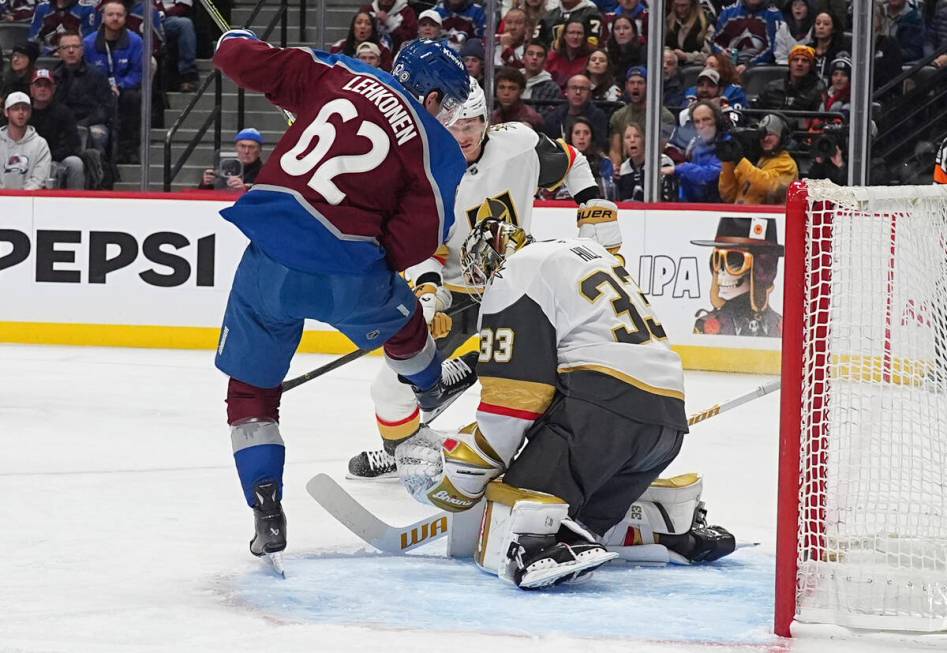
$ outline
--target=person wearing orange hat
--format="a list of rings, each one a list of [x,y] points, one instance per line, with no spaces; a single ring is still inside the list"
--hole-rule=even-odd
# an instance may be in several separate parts
[[[783,78],[769,82],[760,95],[756,105],[761,108],[779,110],[817,111],[824,100],[826,91],[823,83],[814,70],[815,52],[813,48],[803,45],[797,45],[790,50],[788,74]]]

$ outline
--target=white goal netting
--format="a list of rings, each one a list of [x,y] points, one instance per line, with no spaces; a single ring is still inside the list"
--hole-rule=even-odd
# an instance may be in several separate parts
[[[947,187],[841,188],[826,182],[809,182],[806,244],[805,333],[803,337],[802,405],[800,447],[800,489],[796,620],[861,628],[924,631],[947,630]]]

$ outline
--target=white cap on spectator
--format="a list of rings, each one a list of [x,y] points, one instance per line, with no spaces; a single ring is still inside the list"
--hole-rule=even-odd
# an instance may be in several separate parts
[[[8,110],[15,105],[24,103],[31,106],[30,96],[22,92],[13,92],[6,97],[4,106],[4,110]]]
[[[715,69],[707,67],[703,69],[699,74],[697,79],[706,78],[710,80],[714,85],[719,86],[720,84],[720,77],[719,72]]]
[[[438,12],[433,9],[428,9],[420,13],[418,17],[418,22],[426,18],[431,20],[437,24],[437,25],[442,26],[442,17]]]

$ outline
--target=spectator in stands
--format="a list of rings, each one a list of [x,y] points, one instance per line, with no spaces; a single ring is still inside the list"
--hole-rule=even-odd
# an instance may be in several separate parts
[[[95,67],[107,76],[113,94],[117,99],[118,163],[139,164],[140,124],[141,116],[142,52],[143,47],[141,37],[126,28],[125,23],[127,12],[123,4],[117,0],[107,0],[102,7],[102,25],[98,31],[85,37],[83,41],[86,63]]]
[[[806,178],[811,179],[827,179],[838,185],[847,185],[848,181],[848,171],[841,148],[837,143],[834,146],[832,156],[826,157],[823,153],[816,151],[813,164],[810,167]]]
[[[523,71],[526,79],[526,86],[522,96],[523,100],[546,102],[550,104],[538,104],[533,107],[543,117],[544,121],[558,108],[560,104],[551,104],[552,101],[563,99],[563,94],[559,86],[544,67],[547,53],[547,48],[543,43],[535,41],[528,44],[524,54],[524,67]]]
[[[190,93],[196,91],[199,80],[196,62],[197,40],[193,19],[193,0],[162,0],[164,12],[164,30],[169,46],[175,48],[177,55],[177,68],[178,78],[177,91],[185,93]]]
[[[876,91],[899,75],[902,71],[902,63],[901,48],[893,37],[888,36],[884,13],[884,6],[882,2],[876,2],[873,15],[874,41],[874,49],[873,90]],[[900,90],[900,84],[896,86],[886,93],[882,101],[898,95]]]
[[[427,9],[420,14],[418,18],[418,38],[433,40],[439,40],[443,37],[442,30],[442,18],[440,14],[433,9]]]
[[[392,52],[397,52],[403,43],[417,38],[419,26],[417,16],[413,8],[409,5],[408,0],[373,0],[372,4],[361,6],[360,11],[367,12],[375,19],[378,31],[390,42]]]
[[[565,35],[567,23],[574,21],[582,23],[584,27],[585,47],[589,50],[598,46],[603,36],[604,23],[603,18],[598,8],[592,0],[560,0],[559,6],[551,9],[539,24],[534,34],[534,39],[542,41],[553,51],[558,48]]]
[[[49,148],[45,140],[37,134],[35,128],[28,124],[31,114],[31,104],[29,96],[21,92],[13,92],[6,97],[4,104],[4,114],[7,120],[7,125],[0,128],[0,161],[3,165],[0,169],[0,189],[36,190],[45,188],[50,172],[51,161]]]
[[[738,72],[742,74],[748,67],[760,64],[770,64],[774,62],[774,50],[777,27],[782,21],[782,14],[765,0],[738,0],[720,12],[712,45],[713,52],[729,52],[734,60]]]
[[[527,39],[532,40],[538,37],[538,33],[540,29],[540,25],[548,13],[548,5],[554,6],[559,3],[547,3],[547,0],[513,0],[513,6],[521,9],[525,12],[527,19]]]
[[[723,86],[722,95],[730,107],[736,110],[748,107],[749,105],[739,72],[728,54],[722,52],[708,56],[704,66],[717,70],[720,74],[720,81]],[[696,89],[692,87],[685,92],[685,97],[690,97],[697,94],[691,92]]]
[[[371,42],[363,42],[356,47],[356,58],[371,66],[378,67],[380,66],[381,58],[381,52],[379,46]]]
[[[839,52],[849,50],[839,18],[828,12],[821,12],[816,15],[813,26],[815,61],[814,69],[817,75],[827,84],[830,76],[829,67],[832,61],[837,57]]]
[[[63,31],[77,31],[85,37],[95,32],[100,22],[100,16],[95,2],[89,2],[82,0],[45,0],[37,5],[29,31],[28,40],[40,43],[43,54],[51,54],[55,46],[54,41],[57,34]]]
[[[606,22],[610,27],[617,17],[622,16],[629,18],[635,26],[636,33],[640,35],[642,44],[647,43],[649,13],[647,3],[643,0],[618,0],[618,6],[606,18]]]
[[[798,178],[798,168],[795,161],[786,149],[790,136],[790,127],[786,120],[775,114],[767,114],[759,123],[761,155],[755,164],[744,157],[743,148],[737,139],[732,139],[718,142],[716,152],[723,165],[718,187],[723,201],[741,204],[780,204],[784,202],[788,186]]]
[[[591,81],[583,74],[573,76],[568,82],[566,90],[566,103],[555,110],[545,121],[545,133],[554,139],[568,137],[568,129],[571,119],[580,116],[585,117],[594,127],[593,132],[601,147],[606,147],[607,121],[606,114],[591,103]]]
[[[523,57],[529,35],[526,12],[522,9],[512,8],[506,14],[501,23],[501,31],[497,36],[495,43],[495,55],[494,62],[496,66],[508,66],[516,68],[523,68]]]
[[[585,73],[592,83],[592,97],[593,101],[615,102],[620,101],[622,94],[621,88],[614,83],[614,79],[612,75],[607,53],[604,49],[598,49],[590,53]]]
[[[160,0],[148,0],[152,10],[152,73],[153,75],[165,44],[164,15]],[[129,9],[126,16],[126,28],[139,35],[144,42],[144,0],[138,0]],[[122,0],[123,4],[129,5],[126,1]]]
[[[113,114],[114,97],[110,89],[107,77],[98,68],[88,65],[84,59],[84,47],[80,35],[75,32],[64,32],[57,40],[57,53],[62,61],[53,69],[53,75],[56,85],[55,97],[57,102],[69,108],[76,120],[82,149],[91,148],[98,150],[102,155],[106,154],[109,137],[109,123]]]
[[[621,139],[623,148],[624,158],[620,165],[616,185],[617,197],[619,201],[644,201],[645,169],[645,143],[644,130],[640,124],[631,121],[625,126]],[[672,175],[662,175],[661,182],[661,200],[668,202],[678,200],[679,193],[676,176]],[[661,168],[666,169],[673,162],[665,155],[661,155]]]
[[[482,88],[484,82],[485,56],[483,43],[481,39],[477,38],[470,38],[465,41],[459,53],[466,69],[469,75],[475,79]]]
[[[538,112],[524,103],[521,98],[526,86],[526,80],[521,71],[511,67],[503,67],[498,70],[495,77],[496,85],[496,98],[498,107],[492,114],[490,120],[493,125],[508,122],[523,122],[529,124],[534,130],[542,131],[544,126],[544,120]]]
[[[23,22],[30,21],[34,15],[35,7],[35,0],[5,0],[0,2],[0,21],[7,22]]]
[[[817,111],[825,99],[825,86],[813,69],[815,58],[814,50],[810,46],[796,45],[790,53],[788,74],[783,78],[770,81],[761,93],[756,104],[761,108],[774,110]]]
[[[613,76],[617,79],[621,79],[629,68],[644,64],[645,54],[643,44],[633,20],[626,16],[618,16],[612,21],[610,34],[606,43],[606,49],[608,54]]]
[[[582,116],[576,116],[570,119],[566,141],[585,156],[595,180],[599,186],[605,199],[614,201],[616,197],[614,178],[614,167],[610,159],[602,153],[599,142],[604,142],[605,138],[596,138],[595,128],[589,120]]]
[[[676,58],[679,65],[703,65],[711,51],[711,44],[714,33],[714,25],[700,4],[699,0],[671,0],[671,10],[667,18],[665,46],[670,49]]]
[[[926,37],[926,28],[921,8],[906,0],[886,0],[884,10],[885,25],[889,36],[895,40],[900,46],[902,58],[905,62],[914,62],[924,57],[924,44]]]
[[[716,154],[717,141],[725,139],[728,121],[720,107],[716,103],[706,100],[698,100],[688,109],[689,121],[694,127],[696,133],[686,147],[684,154],[684,162],[662,167],[662,175],[677,176],[680,188],[680,200],[688,202],[720,202],[720,196],[718,187],[722,164]]]
[[[935,52],[943,48],[947,47],[947,0],[937,0],[933,10],[928,34],[932,49]],[[931,63],[938,68],[947,66],[947,52],[936,57]]]
[[[358,11],[352,19],[347,36],[333,44],[330,48],[330,53],[339,53],[355,58],[357,46],[364,42],[371,42],[378,46],[381,52],[381,69],[390,71],[392,63],[391,51],[382,40],[371,14],[365,11]]]
[[[710,102],[722,110],[729,108],[726,100],[722,95],[722,85],[719,72],[711,68],[705,68],[698,76],[696,87],[696,95],[688,94],[686,101],[689,107],[700,101]],[[669,153],[674,160],[682,161],[687,148],[698,134],[697,126],[692,122],[692,113],[688,110],[680,113],[677,126],[669,139]]]
[[[455,49],[460,50],[466,40],[473,38],[482,38],[484,34],[486,15],[482,6],[473,2],[473,0],[441,0],[435,8],[442,18],[442,27],[445,35]]]
[[[579,20],[570,20],[565,26],[562,37],[559,41],[557,47],[550,52],[546,64],[546,69],[560,86],[564,90],[569,79],[575,75],[584,73],[588,62],[589,51],[585,24]]]
[[[812,0],[791,0],[783,11],[783,21],[778,27],[774,49],[775,63],[783,65],[788,64],[790,50],[797,45],[806,45],[813,46],[815,42],[813,31],[815,16]]]
[[[663,104],[674,112],[685,105],[684,86],[684,78],[679,66],[679,60],[676,54],[670,48],[665,48],[663,55]]]
[[[85,174],[83,162],[79,155],[81,150],[80,141],[75,119],[71,111],[65,106],[54,100],[55,84],[51,71],[47,69],[38,69],[34,74],[31,86],[32,112],[29,121],[39,135],[46,141],[50,151],[52,162],[51,177],[56,179],[56,188],[65,188],[73,190],[81,190],[85,188]]]
[[[609,149],[609,155],[616,167],[622,163],[623,140],[627,125],[631,123],[637,123],[642,131],[645,123],[647,111],[646,99],[647,69],[642,66],[636,66],[629,69],[626,76],[625,89],[629,102],[626,106],[612,114],[609,125],[610,142]],[[661,106],[661,116],[662,130],[666,130],[668,137],[674,128],[674,117],[667,108]]]
[[[825,100],[819,111],[835,111],[842,112],[848,118],[850,107],[850,93],[851,87],[850,82],[852,67],[852,62],[847,53],[843,52],[831,63],[831,85],[827,93]]]
[[[259,172],[263,165],[262,152],[264,141],[262,134],[255,128],[245,128],[235,135],[234,141],[238,159],[242,166],[242,174],[238,175],[226,174],[223,170],[219,172],[213,169],[204,170],[201,183],[198,188],[204,190],[228,190],[238,192],[244,192],[252,186]]]
[[[39,46],[31,41],[13,46],[9,64],[3,75],[2,82],[0,82],[0,98],[4,98],[14,92],[19,92],[28,94],[30,82],[35,71],[35,62],[39,55]]]

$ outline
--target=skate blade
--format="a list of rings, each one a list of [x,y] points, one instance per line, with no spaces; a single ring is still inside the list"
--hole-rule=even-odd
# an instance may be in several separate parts
[[[609,553],[586,560],[577,560],[571,563],[544,570],[538,570],[524,577],[519,586],[522,589],[538,589],[552,586],[558,580],[572,576],[572,580],[559,582],[564,584],[574,582],[579,572],[586,571],[586,576],[591,576],[591,572],[610,561],[618,558],[618,553]]]
[[[345,474],[346,480],[369,482],[384,482],[389,483],[396,482],[400,482],[400,478],[397,472],[392,472],[372,477],[355,475],[350,473]]]
[[[283,564],[282,555],[279,551],[275,553],[267,553],[266,556],[275,574],[284,579],[286,578],[285,569]]]

